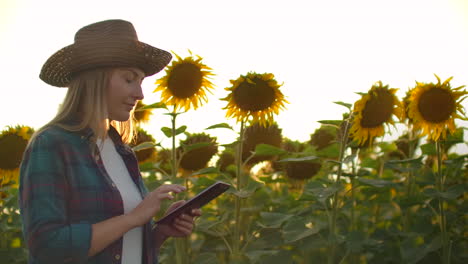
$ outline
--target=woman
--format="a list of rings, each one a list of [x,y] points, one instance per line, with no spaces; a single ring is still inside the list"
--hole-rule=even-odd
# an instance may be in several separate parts
[[[45,82],[56,87],[68,87],[68,92],[56,116],[33,136],[24,155],[20,170],[20,205],[24,234],[29,250],[29,263],[139,263],[150,264],[157,263],[157,254],[162,243],[169,237],[189,236],[193,229],[193,217],[201,215],[200,209],[193,210],[191,215],[182,215],[169,225],[153,226],[152,217],[159,211],[163,199],[173,199],[172,193],[184,192],[185,187],[177,185],[163,185],[151,192],[147,192],[142,180],[135,154],[126,144],[133,138],[132,116],[134,107],[143,97],[141,85],[143,79],[162,70],[171,60],[170,53],[140,42],[131,23],[121,20],[107,20],[83,27],[75,34],[75,42],[52,55],[43,66],[39,77]],[[170,205],[169,212],[185,202],[180,201]]]

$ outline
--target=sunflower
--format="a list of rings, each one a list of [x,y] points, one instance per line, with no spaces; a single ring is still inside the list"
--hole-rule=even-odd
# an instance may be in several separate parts
[[[185,170],[192,171],[196,171],[206,167],[211,158],[217,153],[218,149],[216,138],[210,136],[204,133],[197,133],[189,135],[187,139],[181,142],[181,147],[178,148],[178,153],[182,153],[183,149],[182,145],[183,146],[188,146],[200,143],[207,143],[207,145],[203,146],[190,150],[186,151],[183,155],[180,161],[180,167]]]
[[[414,129],[421,131],[421,136],[427,135],[429,139],[436,141],[440,138],[445,139],[447,128],[450,134],[456,131],[454,118],[459,118],[463,120],[468,120],[465,114],[464,109],[461,103],[466,97],[468,93],[466,90],[462,90],[463,86],[455,88],[451,88],[450,82],[453,77],[449,78],[442,83],[439,77],[435,75],[438,81],[437,83],[422,83],[416,82],[416,86],[411,90],[410,101],[408,108],[408,117],[414,120]]]
[[[361,99],[355,102],[353,111],[354,115],[353,123],[350,129],[350,136],[357,142],[358,146],[367,142],[372,143],[374,138],[384,135],[384,124],[394,124],[392,117],[394,115],[401,119],[403,112],[403,108],[401,103],[398,99],[395,94],[398,89],[394,88],[389,89],[388,85],[383,86],[382,82],[380,81],[371,87],[368,93],[362,95]]]
[[[284,165],[284,170],[286,174],[287,177],[293,179],[302,180],[309,179],[316,175],[320,170],[322,166],[320,162],[315,162],[302,161],[298,162],[286,162]]]
[[[172,167],[171,163],[172,155],[172,151],[169,149],[162,149],[158,151],[156,156],[156,160],[155,160],[161,170],[167,173],[169,173],[170,172]]]
[[[235,156],[234,150],[230,148],[226,148],[219,156],[219,158],[216,163],[216,165],[219,169],[221,172],[226,173],[232,177],[236,177]]]
[[[242,160],[245,161],[254,152],[257,145],[260,144],[266,144],[271,145],[277,147],[281,147],[282,137],[282,129],[280,129],[276,123],[270,125],[264,126],[259,123],[254,123],[254,124],[246,128],[244,132],[244,137],[242,151]],[[255,164],[259,162],[267,160],[271,160],[274,156],[255,156],[248,161],[249,165]]]
[[[17,126],[15,127],[9,127],[5,130],[0,133],[0,185],[7,184],[11,182],[18,182],[19,168],[22,158],[24,152],[26,148],[28,142],[35,130],[27,126]]]
[[[416,148],[419,146],[419,137],[410,140],[410,137],[408,133],[406,133],[402,135],[394,142],[397,148],[395,151],[393,151],[389,152],[389,155],[390,159],[407,159],[411,158],[412,153],[410,153],[410,145],[413,144],[411,152]]]
[[[337,129],[335,127],[327,126],[321,126],[320,128],[316,129],[314,133],[310,136],[311,138],[309,142],[310,145],[315,146],[317,150],[321,150],[329,146],[333,143],[336,142],[337,133]]]
[[[265,125],[273,120],[273,114],[278,114],[280,110],[284,109],[286,101],[283,94],[279,89],[281,85],[274,79],[274,75],[270,73],[259,74],[254,72],[250,72],[245,75],[241,75],[238,79],[230,81],[232,86],[224,89],[231,92],[228,96],[222,99],[228,102],[227,106],[222,109],[227,109],[226,117],[230,118],[233,117],[239,122],[247,121],[249,117],[252,117],[253,121]]]
[[[290,153],[297,153],[302,152],[307,149],[307,144],[296,140],[292,140],[286,137],[285,136],[282,140],[281,145],[281,149],[285,150]],[[276,157],[270,162],[271,166],[274,171],[281,171],[285,168],[284,167],[282,162],[277,162],[277,160],[281,158],[280,157]]]
[[[135,152],[138,162],[141,164],[155,160],[156,156],[156,149],[154,148],[147,148],[145,149],[139,150]],[[138,128],[136,139],[136,140],[129,145],[132,147],[137,146],[145,142],[149,142],[154,143],[156,142],[154,138],[144,130],[142,128]]]
[[[158,87],[153,91],[156,92],[161,91],[161,100],[167,105],[174,105],[175,109],[182,108],[186,111],[192,107],[196,109],[203,104],[202,103],[207,102],[207,92],[211,93],[210,89],[213,89],[213,83],[209,80],[212,75],[211,69],[201,62],[202,58],[199,56],[194,57],[190,51],[190,56],[182,59],[181,57],[174,53],[177,59],[172,62],[170,66],[167,67],[165,76],[157,80],[155,83]]]
[[[135,121],[137,124],[141,123],[145,123],[149,121],[150,117],[152,114],[151,109],[147,109],[139,110],[139,109],[144,107],[147,106],[140,101],[139,100],[135,108],[136,110],[134,113],[134,117]]]

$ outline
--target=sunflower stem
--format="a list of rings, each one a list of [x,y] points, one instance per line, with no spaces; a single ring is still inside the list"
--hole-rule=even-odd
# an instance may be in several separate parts
[[[442,264],[450,264],[450,254],[449,235],[448,237],[446,218],[443,199],[439,196],[438,200],[439,212],[438,219],[439,217],[439,223],[441,231],[442,241]],[[436,143],[437,162],[436,185],[437,190],[441,193],[444,192],[444,184],[442,172],[442,151],[441,144],[440,140],[437,140]]]
[[[339,197],[339,193],[338,191],[333,194],[332,209],[332,218],[330,226],[329,241],[329,245],[328,264],[335,264],[335,258],[337,242],[337,231],[336,224],[338,212],[338,207],[339,203],[338,199]],[[349,119],[344,119],[344,130],[341,134],[340,144],[339,161],[337,176],[336,181],[336,185],[340,182],[342,171],[342,165],[347,144],[349,132]],[[349,118],[351,118],[351,114]]]
[[[233,252],[232,257],[237,258],[240,254],[240,247],[241,249],[240,242],[241,238],[240,234],[241,224],[241,211],[242,201],[241,197],[237,196],[235,198],[235,224],[233,242]],[[237,177],[237,192],[241,191],[244,182],[242,178],[243,178],[242,167],[242,152],[244,132],[244,123],[245,122],[241,121],[239,140],[237,147],[236,169]]]
[[[172,134],[171,139],[172,137],[171,166],[171,178],[173,183],[176,183],[178,168],[177,164],[178,164],[177,160],[175,139],[176,135],[176,119],[177,115],[175,105],[173,112],[171,115]],[[188,241],[187,238],[174,238],[174,243],[176,250],[175,258],[177,264],[188,264],[189,256],[187,250],[187,245]],[[178,199],[178,195],[176,195],[176,199]]]
[[[408,155],[405,159],[412,159],[414,155],[415,147],[414,141],[415,137],[413,133],[414,130],[411,126],[408,132]],[[407,195],[406,193],[407,198],[412,199],[414,198],[412,196],[414,192],[413,190],[414,186],[414,176],[412,171],[411,170],[408,172],[406,184],[407,184]],[[406,231],[410,230],[412,216],[411,215],[411,207],[408,206],[405,210],[405,213],[403,225],[403,230]]]

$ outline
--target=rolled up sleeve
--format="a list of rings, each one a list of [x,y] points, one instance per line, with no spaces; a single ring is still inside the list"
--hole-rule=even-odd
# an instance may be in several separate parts
[[[81,263],[86,262],[91,241],[92,231],[90,223],[70,223],[68,216],[68,197],[70,190],[66,175],[66,165],[63,152],[53,136],[45,134],[39,134],[30,144],[24,155],[20,170],[20,190],[19,202],[24,236],[30,252],[30,256],[38,263]]]

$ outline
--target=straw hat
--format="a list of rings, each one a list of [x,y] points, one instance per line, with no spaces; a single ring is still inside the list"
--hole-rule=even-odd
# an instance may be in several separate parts
[[[45,82],[51,85],[59,87],[67,87],[74,75],[82,71],[103,67],[136,67],[142,70],[146,76],[152,75],[162,70],[170,61],[172,57],[170,53],[139,41],[135,30],[133,26],[130,22],[122,20],[106,20],[89,25],[82,28],[75,34],[74,44],[68,46],[60,50],[54,54],[46,61],[41,70],[39,77]]]

